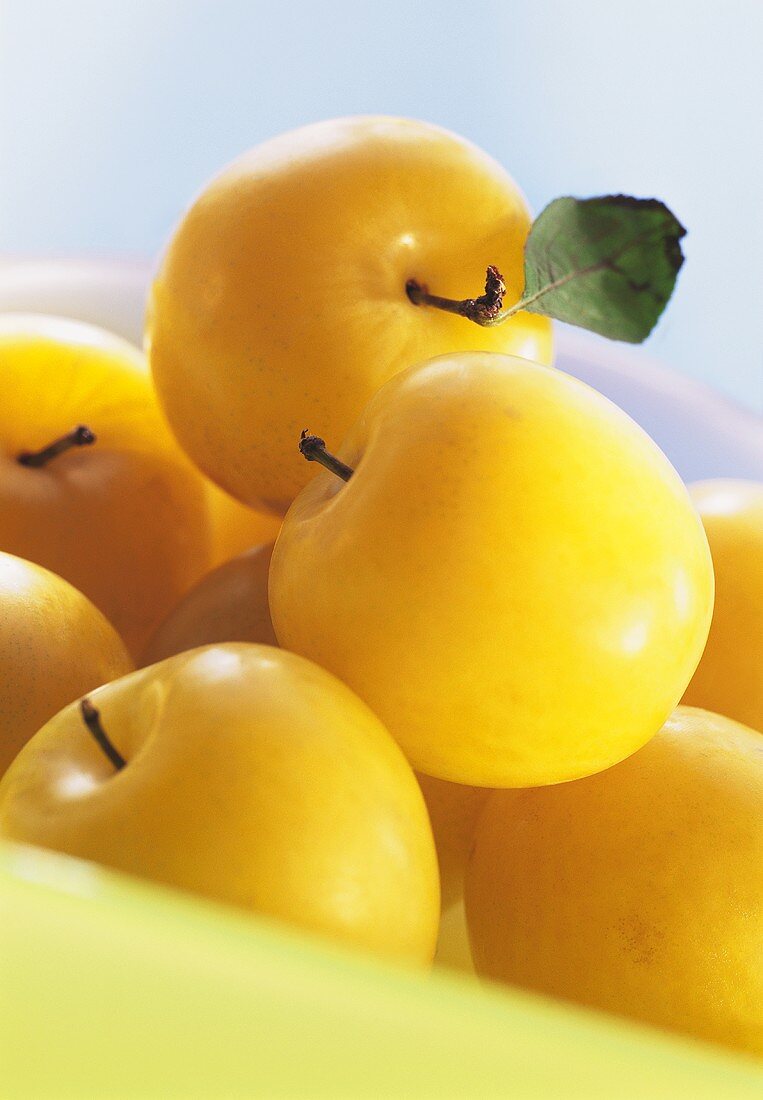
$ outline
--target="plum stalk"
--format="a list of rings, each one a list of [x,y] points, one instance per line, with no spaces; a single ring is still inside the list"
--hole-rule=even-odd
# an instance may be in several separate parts
[[[496,326],[517,311],[519,307],[503,310],[503,301],[506,291],[506,285],[498,269],[492,265],[487,268],[484,294],[478,297],[461,300],[451,299],[429,293],[427,286],[414,279],[409,279],[405,287],[408,298],[414,305],[432,307],[464,317],[484,327]]]
[[[299,445],[300,453],[309,461],[315,461],[344,481],[348,481],[355,471],[332,454],[326,450],[325,441],[317,436],[310,434],[306,428],[301,434]]]
[[[43,467],[54,458],[72,448],[91,445],[96,442],[96,437],[90,428],[84,425],[78,425],[69,432],[55,440],[45,447],[38,451],[23,451],[17,457],[18,463],[25,466],[35,468]]]
[[[126,766],[126,761],[110,740],[102,727],[99,710],[94,706],[87,696],[80,701],[80,712],[85,725],[97,743],[117,772]]]

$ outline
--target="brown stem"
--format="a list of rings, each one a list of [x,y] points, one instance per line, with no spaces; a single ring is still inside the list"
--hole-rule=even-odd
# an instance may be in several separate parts
[[[323,439],[311,434],[306,429],[302,431],[299,443],[299,450],[308,461],[317,461],[328,470],[346,482],[355,473],[353,469],[326,450],[325,443]]]
[[[411,278],[406,284],[406,293],[413,304],[419,306],[430,306],[462,316],[482,326],[491,326],[500,322],[504,296],[506,292],[504,280],[496,267],[491,265],[487,268],[484,294],[477,298],[454,300],[429,293],[427,286]]]
[[[80,703],[80,710],[83,721],[106,756],[117,771],[125,767],[126,762],[107,736],[100,722],[100,713],[88,698],[83,698]]]
[[[84,425],[79,425],[63,436],[55,440],[47,446],[36,452],[24,451],[17,456],[17,461],[24,466],[37,468],[45,466],[48,462],[71,448],[90,445],[96,442],[96,437],[90,428]]]

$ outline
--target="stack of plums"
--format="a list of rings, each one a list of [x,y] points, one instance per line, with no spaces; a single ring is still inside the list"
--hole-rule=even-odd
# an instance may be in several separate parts
[[[439,956],[490,977],[763,1055],[763,485],[719,481],[686,488],[651,438],[605,397],[553,367],[551,318],[539,310],[525,267],[531,222],[523,196],[503,169],[470,143],[432,125],[391,118],[352,118],[313,125],[258,146],[215,178],[185,215],[165,253],[149,296],[145,356],[116,337],[77,322],[33,315],[0,317],[0,770],[0,833],[242,907],[411,965],[431,964],[442,926]],[[621,281],[645,297],[625,247],[604,262],[584,262],[591,317],[616,305]],[[590,244],[553,239],[545,260],[558,316],[574,320],[565,256]]]

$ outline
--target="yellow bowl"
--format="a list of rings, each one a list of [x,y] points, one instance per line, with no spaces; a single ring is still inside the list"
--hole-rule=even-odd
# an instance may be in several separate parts
[[[259,919],[50,852],[6,844],[0,846],[0,1092],[4,1098],[85,1097],[361,1097],[548,1097],[750,1098],[763,1096],[763,1072],[752,1063],[688,1042],[514,991],[483,987],[443,972],[427,975],[386,966]]]

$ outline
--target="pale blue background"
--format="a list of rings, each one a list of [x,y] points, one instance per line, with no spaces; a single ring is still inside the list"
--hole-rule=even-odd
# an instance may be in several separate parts
[[[753,408],[763,409],[763,5],[753,0],[706,4],[690,0],[598,0],[517,2],[398,0],[265,3],[236,0],[0,0],[0,254],[155,253],[189,198],[220,165],[263,137],[318,118],[357,112],[397,113],[430,119],[467,135],[502,160],[523,186],[536,210],[559,193],[586,195],[622,190],[665,198],[687,227],[686,263],[673,304],[650,342],[650,350],[681,370],[715,385]]]

